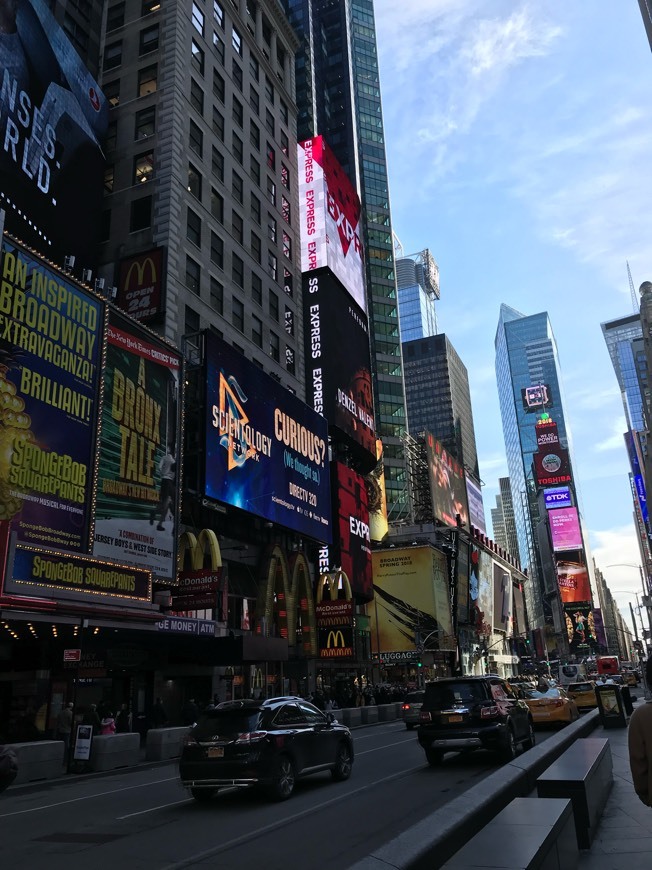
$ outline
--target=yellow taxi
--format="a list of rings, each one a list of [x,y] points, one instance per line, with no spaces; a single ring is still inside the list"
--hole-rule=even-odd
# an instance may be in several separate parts
[[[576,702],[570,698],[564,689],[557,687],[552,687],[543,692],[533,689],[524,691],[524,699],[529,709],[535,724],[567,724],[578,719],[580,715]]]
[[[625,684],[629,686],[634,687],[638,686],[639,681],[636,672],[632,671],[624,671],[623,676]]]
[[[597,707],[597,699],[595,689],[595,682],[588,680],[587,681],[572,683],[566,687],[567,694],[575,703],[580,710],[585,709],[592,709]]]

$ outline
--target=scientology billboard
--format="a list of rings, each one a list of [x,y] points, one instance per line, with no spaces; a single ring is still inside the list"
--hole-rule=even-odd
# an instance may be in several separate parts
[[[327,438],[328,434],[325,420],[214,334],[206,332],[205,383],[206,422],[205,427],[205,495],[291,529],[296,532],[325,543],[331,544],[330,479]]]
[[[5,236],[1,243],[0,328],[3,337],[0,346],[0,519],[8,521],[17,541],[72,551],[88,551],[92,505],[105,306],[105,302]]]
[[[0,35],[0,207],[5,208],[7,229],[53,261],[63,264],[65,255],[75,254],[78,267],[94,267],[101,209],[104,161],[102,146],[108,123],[108,104],[98,85],[83,64],[77,52],[50,12],[47,0],[11,0],[2,4],[2,31]]]

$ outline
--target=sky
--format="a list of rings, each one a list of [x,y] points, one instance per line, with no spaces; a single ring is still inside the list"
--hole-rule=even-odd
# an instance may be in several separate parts
[[[393,226],[406,256],[429,247],[440,267],[441,300],[436,305],[439,331],[447,334],[468,370],[488,532],[500,477],[508,475],[496,384],[494,342],[501,302],[529,316],[547,310],[557,344],[574,452],[574,476],[581,495],[592,554],[630,625],[629,604],[642,589],[623,434],[626,427],[622,400],[601,329],[602,322],[634,313],[627,271],[628,261],[636,289],[652,276],[652,236],[648,209],[652,201],[652,55],[637,0],[572,0],[400,0],[374,0]]]

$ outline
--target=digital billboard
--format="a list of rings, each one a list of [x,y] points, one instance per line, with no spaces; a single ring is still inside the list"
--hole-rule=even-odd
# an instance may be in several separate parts
[[[317,136],[298,144],[299,200],[301,247],[301,269],[305,274],[325,267],[331,270],[363,312],[367,311],[360,221],[361,215],[360,200],[349,179],[322,136]]]
[[[572,652],[585,652],[594,648],[597,641],[594,614],[590,603],[564,605],[564,614],[569,647]]]
[[[416,640],[420,636],[426,648],[455,650],[456,646],[453,630],[446,558],[442,552],[428,546],[418,546],[372,551],[373,565],[374,605],[368,609],[370,617],[370,638],[372,651],[382,656],[388,653],[416,651]]]
[[[147,320],[162,313],[164,280],[164,249],[159,247],[123,259],[119,262],[116,304],[134,318],[138,320]]]
[[[506,637],[511,637],[513,629],[513,607],[512,584],[511,576],[502,565],[493,561],[493,593],[494,597],[493,620],[493,625],[494,629],[505,632]]]
[[[544,384],[530,386],[522,389],[521,392],[522,401],[524,410],[528,412],[536,412],[551,405],[550,385]]]
[[[635,491],[643,521],[646,525],[648,522],[648,514],[645,479],[642,468],[642,459],[640,443],[640,436],[638,432],[628,430],[624,435],[624,437],[632,471],[632,475]]]
[[[104,395],[93,552],[96,556],[150,569],[156,579],[176,579],[176,549],[179,501],[178,449],[181,357],[173,347],[113,309],[110,311],[104,381]]]
[[[544,502],[546,510],[550,510],[559,508],[572,507],[572,502],[570,488],[567,486],[547,488],[543,490],[544,498]]]
[[[557,424],[550,420],[545,422],[541,421],[538,421],[535,426],[535,434],[538,448],[545,448],[549,445],[559,445],[559,439]]]
[[[0,348],[0,518],[8,521],[19,542],[74,551],[88,551],[92,508],[105,310],[105,302],[5,236],[2,240],[0,326],[3,338]]]
[[[486,535],[486,527],[485,514],[481,486],[477,483],[467,474],[465,477],[469,512],[469,517],[471,525]]]
[[[494,602],[493,587],[493,574],[492,569],[493,561],[488,554],[475,545],[471,545],[470,553],[469,595],[471,608],[471,620],[480,635],[489,635],[492,631],[492,619]]]
[[[341,568],[350,580],[353,596],[357,603],[364,603],[373,600],[371,565],[371,547],[367,491],[364,479],[361,475],[340,462],[331,462],[333,502],[333,545],[331,557]]]
[[[552,543],[554,551],[578,550],[583,546],[578,513],[575,507],[550,510],[547,515],[549,519]]]
[[[559,445],[551,445],[542,449],[533,455],[536,482],[538,486],[554,486],[558,484],[568,483],[572,480],[568,455],[568,451]]]
[[[205,402],[206,412],[205,495],[291,529],[298,533],[331,544],[330,479],[326,421],[310,408],[213,333],[206,333],[205,380]]]
[[[468,624],[470,620],[469,583],[470,578],[469,551],[469,544],[464,541],[459,541],[456,564],[456,569],[457,613],[456,618],[457,624]]]
[[[367,488],[370,522],[370,529],[371,541],[382,542],[388,533],[389,528],[383,457],[383,447],[381,439],[376,438],[376,452],[377,462],[374,468],[364,477]]]
[[[514,610],[514,635],[522,637],[527,635],[527,626],[525,612],[524,594],[520,586],[513,586]]]
[[[426,449],[434,517],[449,526],[454,527],[458,525],[457,517],[459,516],[459,525],[469,531],[469,519],[464,468],[442,445],[431,433],[426,432]]]
[[[584,564],[574,561],[559,560],[557,564],[557,570],[558,584],[562,603],[591,602],[591,595],[590,581],[587,568]]]
[[[303,276],[304,302],[306,381],[306,400],[313,409],[327,419],[330,427],[346,438],[357,454],[363,472],[370,471],[376,464],[376,444],[368,324],[366,315],[354,303],[337,280],[326,270]]]
[[[65,255],[75,255],[79,268],[93,268],[96,263],[96,249],[102,204],[104,159],[102,148],[108,122],[108,104],[98,85],[83,64],[79,55],[52,15],[47,0],[23,0],[3,4],[0,58],[0,135],[3,146],[0,150],[0,206],[6,210],[6,228],[48,258],[63,266]]]

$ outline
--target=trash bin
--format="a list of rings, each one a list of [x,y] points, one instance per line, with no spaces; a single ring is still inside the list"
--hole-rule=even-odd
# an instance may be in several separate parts
[[[626,727],[627,723],[623,696],[621,688],[618,684],[602,684],[595,687],[601,724],[605,729],[612,728]]]
[[[633,700],[631,694],[629,685],[622,685],[621,690],[625,712],[626,716],[631,716],[633,712]]]

